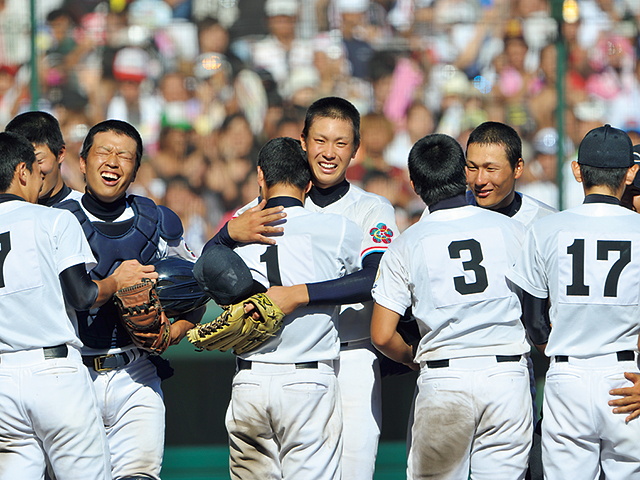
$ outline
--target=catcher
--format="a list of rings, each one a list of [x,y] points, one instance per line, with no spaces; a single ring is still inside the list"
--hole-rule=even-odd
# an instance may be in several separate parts
[[[259,243],[241,245],[232,252],[226,247],[213,245],[208,247],[194,267],[194,274],[204,290],[222,305],[233,304],[214,322],[196,327],[188,332],[188,339],[199,348],[227,350],[232,347],[237,356],[237,369],[225,421],[230,443],[230,478],[338,479],[341,475],[342,417],[335,373],[340,347],[336,326],[338,308],[332,305],[301,308],[281,319],[282,327],[277,329],[282,313],[263,292],[238,303],[239,299],[273,286],[286,286],[333,279],[357,270],[362,233],[354,223],[341,216],[313,213],[303,208],[303,198],[312,184],[308,163],[298,141],[282,137],[269,141],[259,152],[257,180],[268,208],[282,205],[287,216],[277,224],[284,229],[271,245]]]

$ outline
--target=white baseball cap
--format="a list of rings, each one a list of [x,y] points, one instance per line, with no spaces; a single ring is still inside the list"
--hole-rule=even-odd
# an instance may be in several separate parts
[[[298,12],[299,6],[298,0],[267,0],[265,4],[265,12],[267,16],[296,16]]]

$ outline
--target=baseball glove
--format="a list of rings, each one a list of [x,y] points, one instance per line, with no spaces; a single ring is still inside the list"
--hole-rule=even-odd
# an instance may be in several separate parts
[[[152,280],[143,278],[140,283],[120,289],[114,294],[114,299],[119,311],[122,322],[136,346],[153,354],[162,354],[170,344],[170,321],[163,311]]]
[[[266,294],[260,293],[252,296],[241,302],[225,307],[223,313],[214,321],[196,326],[187,332],[187,337],[190,342],[199,349],[227,351],[232,347],[235,354],[241,354],[256,348],[278,332],[281,327],[284,314],[279,307],[272,302]],[[246,313],[244,308],[247,303],[253,304],[260,315],[259,321],[254,319],[252,313]]]

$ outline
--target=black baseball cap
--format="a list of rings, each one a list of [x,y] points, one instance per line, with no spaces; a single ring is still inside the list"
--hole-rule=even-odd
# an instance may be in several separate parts
[[[627,133],[608,124],[594,129],[587,133],[580,144],[578,152],[578,164],[601,168],[627,168],[634,165],[634,152],[631,140]]]
[[[640,165],[640,144],[633,146],[633,150],[634,160],[635,163]],[[635,177],[633,182],[633,186],[640,189],[640,170],[639,170]]]

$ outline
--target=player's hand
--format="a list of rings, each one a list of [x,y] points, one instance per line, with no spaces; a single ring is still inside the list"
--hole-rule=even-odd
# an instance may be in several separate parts
[[[117,286],[116,290],[139,283],[142,278],[148,278],[154,281],[158,279],[158,275],[153,265],[142,265],[136,260],[126,260],[119,265],[111,276],[116,282]]]
[[[640,415],[640,375],[636,373],[625,372],[624,375],[629,381],[633,382],[633,386],[624,388],[619,388],[610,390],[609,394],[616,396],[622,396],[622,397],[608,402],[609,406],[617,407],[613,409],[613,414],[620,414],[631,413],[625,419],[626,424],[627,423]]]
[[[275,226],[267,226],[267,224],[280,220],[285,217],[284,207],[280,206],[264,209],[267,201],[263,199],[258,205],[244,212],[237,217],[230,220],[227,225],[229,235],[234,241],[242,243],[257,243],[276,244],[275,240],[267,236],[283,232],[283,228]]]
[[[182,319],[178,319],[171,324],[170,331],[170,341],[169,345],[177,345],[186,335],[187,331],[194,327],[194,324],[186,320]]]
[[[271,300],[276,305],[287,315],[291,313],[296,309],[302,306],[306,306],[309,301],[308,291],[305,284],[301,284],[287,287],[279,286],[274,286],[268,289],[266,293]]]

